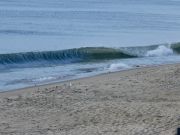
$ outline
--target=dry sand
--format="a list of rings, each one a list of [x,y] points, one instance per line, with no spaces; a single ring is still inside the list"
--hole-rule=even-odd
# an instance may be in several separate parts
[[[113,73],[106,74],[88,78],[71,81],[71,87],[70,85],[70,81],[62,83],[47,85],[8,92],[0,93],[0,135],[175,135],[176,129],[180,124],[180,65],[164,65],[166,66],[151,67]]]

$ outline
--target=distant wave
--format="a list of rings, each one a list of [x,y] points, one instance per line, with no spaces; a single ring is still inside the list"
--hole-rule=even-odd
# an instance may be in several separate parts
[[[54,64],[64,64],[82,62],[86,62],[99,60],[122,59],[128,58],[156,56],[167,55],[179,54],[180,52],[180,43],[173,43],[175,44],[167,45],[169,44],[161,45],[144,46],[138,47],[126,47],[116,48],[96,47],[91,47],[77,48],[64,50],[54,51],[34,52],[11,53],[9,54],[0,54],[0,69],[2,69],[17,67],[24,67],[45,66],[51,66]]]
[[[63,33],[57,32],[50,32],[40,31],[26,30],[16,30],[8,29],[10,30],[7,29],[5,30],[0,30],[0,34],[6,34],[10,35],[14,34],[23,35],[50,35],[48,36],[56,35],[60,35]]]

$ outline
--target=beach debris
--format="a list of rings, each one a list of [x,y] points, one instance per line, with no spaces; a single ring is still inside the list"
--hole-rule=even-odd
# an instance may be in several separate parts
[[[69,81],[69,87],[73,86],[72,85],[71,81],[70,83]]]

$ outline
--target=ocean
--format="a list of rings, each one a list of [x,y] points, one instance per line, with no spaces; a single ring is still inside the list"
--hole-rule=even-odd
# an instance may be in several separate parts
[[[0,91],[12,90],[31,86],[63,81],[97,75],[103,73],[125,70],[141,67],[155,65],[176,63],[180,63],[180,45],[179,41],[180,29],[180,0],[153,0],[149,1],[145,0],[1,0],[0,3]]]

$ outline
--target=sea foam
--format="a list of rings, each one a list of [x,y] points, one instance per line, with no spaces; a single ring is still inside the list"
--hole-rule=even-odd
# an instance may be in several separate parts
[[[130,66],[126,64],[122,63],[114,63],[110,65],[108,69],[110,70],[108,71],[116,71],[130,68]]]
[[[160,56],[164,56],[173,55],[173,50],[172,49],[165,46],[159,46],[157,49],[148,51],[146,54],[147,57],[151,57]]]

